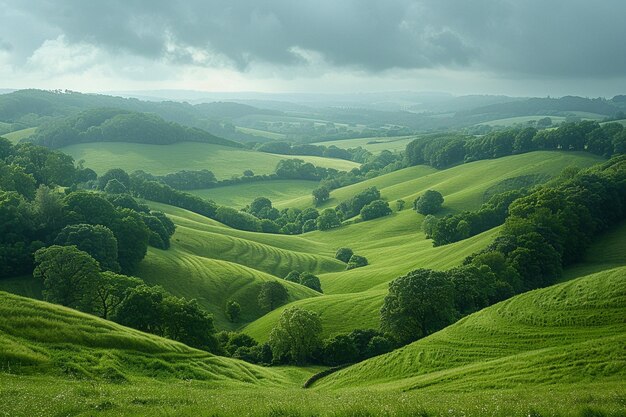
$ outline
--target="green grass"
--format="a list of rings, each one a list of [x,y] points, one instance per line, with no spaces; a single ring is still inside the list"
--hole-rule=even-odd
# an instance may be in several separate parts
[[[567,118],[563,116],[541,115],[534,115],[532,116],[522,116],[500,119],[479,123],[479,125],[499,126],[510,127],[520,124],[525,124],[532,121],[536,121],[546,117],[550,118],[554,124],[563,123]],[[584,120],[591,120],[600,121],[606,117],[600,114],[585,112],[576,112],[570,112],[575,116],[576,116]]]
[[[29,137],[34,134],[37,128],[35,127],[31,127],[33,128],[28,128],[8,133],[6,134],[0,136],[2,136],[9,140],[14,144],[18,143],[20,140]]]
[[[288,380],[276,371],[217,356],[190,348],[180,343],[144,333],[64,307],[0,292],[0,369],[4,372],[29,375],[45,374],[60,377],[92,380],[97,379],[120,383],[140,377],[156,377],[164,379],[194,379],[219,382],[225,384],[251,383],[265,385],[283,384]]]
[[[355,252],[368,258],[370,265],[349,271],[328,272],[319,275],[325,295],[308,300],[301,300],[293,303],[321,314],[325,336],[365,327],[377,327],[379,313],[389,282],[413,269],[421,268],[446,269],[459,265],[465,257],[484,248],[494,239],[498,232],[497,228],[454,244],[434,248],[421,231],[423,217],[409,208],[386,217],[366,222],[359,222],[328,231],[308,233],[302,236],[334,250],[343,246],[351,247]],[[382,197],[392,202],[402,197],[409,207],[414,198],[428,189],[438,189],[445,197],[444,214],[479,208],[483,201],[484,191],[506,179],[531,174],[557,175],[563,168],[572,165],[587,167],[602,159],[581,153],[535,152],[500,159],[475,162],[440,171],[424,166],[411,167],[357,184],[333,191],[327,205],[331,206],[374,184],[381,190]],[[275,324],[283,307],[247,325],[243,331],[260,340],[266,340],[268,332]]]
[[[181,344],[138,332],[61,307],[0,293],[0,406],[0,414],[10,416],[52,415],[93,416],[160,416],[183,415],[225,417],[246,416],[272,417],[439,416],[532,416],[623,417],[626,404],[626,357],[623,352],[626,335],[626,267],[581,278],[564,284],[523,294],[474,314],[441,331],[392,353],[368,360],[322,379],[311,390],[300,389],[302,382],[320,368],[263,368],[197,351]]]
[[[284,140],[286,136],[285,134],[271,132],[263,130],[244,127],[239,127],[239,126],[235,128],[240,132],[256,136],[258,136],[275,140]]]
[[[129,172],[136,170],[143,170],[152,174],[161,175],[181,170],[194,170],[207,169],[212,171],[218,179],[225,179],[234,176],[241,176],[244,170],[251,169],[256,174],[272,174],[280,159],[299,158],[318,166],[333,168],[340,170],[349,170],[359,165],[355,163],[338,159],[304,156],[284,156],[227,147],[218,145],[189,142],[183,142],[178,144],[168,145],[157,145],[126,143],[92,143],[73,145],[62,148],[63,152],[70,154],[76,160],[85,160],[85,165],[93,169],[100,174],[112,168],[122,168]]]
[[[519,386],[567,384],[578,384],[582,390],[586,384],[596,381],[612,381],[624,391],[626,374],[626,356],[624,350],[626,335],[626,266],[584,277],[565,283],[523,294],[480,311],[435,334],[388,354],[358,364],[325,378],[317,385],[321,388],[330,388],[374,386],[378,389],[403,390],[466,390],[511,389]]]
[[[269,181],[254,182],[215,188],[188,191],[189,192],[205,199],[212,200],[221,205],[239,208],[242,208],[249,204],[257,197],[268,197],[276,207],[292,207],[292,200],[306,196],[311,196],[311,192],[320,185],[317,181],[297,180],[267,180]]]
[[[345,149],[360,147],[362,147],[375,154],[382,152],[383,150],[394,151],[404,151],[408,143],[415,139],[415,136],[402,136],[400,137],[374,137],[350,139],[331,141],[327,141],[315,143],[313,145],[334,146]]]

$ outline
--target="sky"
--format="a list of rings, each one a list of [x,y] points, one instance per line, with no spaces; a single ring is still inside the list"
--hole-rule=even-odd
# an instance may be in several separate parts
[[[572,95],[609,97],[626,93],[626,0],[219,0],[0,0],[0,88],[68,89],[86,92],[174,89],[209,91],[311,92],[438,91],[456,94],[501,94],[523,96]]]

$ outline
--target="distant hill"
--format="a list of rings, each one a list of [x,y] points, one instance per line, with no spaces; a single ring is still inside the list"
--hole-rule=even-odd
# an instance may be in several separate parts
[[[613,103],[613,101],[600,98],[593,99],[571,96],[559,98],[531,98],[527,100],[493,104],[459,112],[454,117],[458,119],[483,121],[513,117],[537,115],[565,115],[570,112],[585,112],[598,114],[606,116],[613,116],[621,109]]]
[[[135,112],[152,113],[168,121],[206,130],[215,135],[238,141],[264,141],[261,137],[238,132],[229,122],[231,118],[254,114],[265,115],[276,115],[282,113],[272,110],[265,110],[242,104],[234,103],[214,103],[194,105],[184,102],[164,101],[160,102],[139,100],[135,98],[127,98],[95,94],[86,94],[70,91],[47,91],[30,89],[0,95],[0,122],[21,124],[25,127],[39,126],[55,118],[70,116],[90,109],[105,108],[118,109]]]
[[[25,140],[51,148],[56,148],[83,143],[102,142],[117,142],[165,145],[181,142],[199,142],[234,147],[242,147],[241,144],[225,139],[217,137],[200,129],[186,127],[176,123],[166,121],[157,115],[110,108],[98,108],[84,111],[69,117],[53,120],[39,127],[31,137]]]

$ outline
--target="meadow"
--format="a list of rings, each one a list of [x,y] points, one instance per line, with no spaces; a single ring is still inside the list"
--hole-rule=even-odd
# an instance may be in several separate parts
[[[319,142],[313,144],[317,145],[330,146],[334,146],[345,149],[361,147],[375,154],[377,154],[385,150],[394,152],[395,151],[404,151],[408,143],[415,139],[415,136],[402,136],[398,137],[376,137],[360,138],[340,140]]]
[[[322,368],[316,367],[280,367],[264,368],[194,350],[183,345],[129,329],[61,307],[0,292],[0,308],[18,308],[20,316],[7,314],[8,319],[0,324],[0,343],[11,356],[0,356],[4,372],[0,373],[0,414],[10,416],[54,415],[92,416],[183,415],[224,417],[235,416],[447,416],[624,416],[626,361],[621,353],[626,335],[624,278],[626,270],[622,267],[520,295],[476,313],[439,332],[403,348],[352,366],[320,380],[310,389],[301,389],[302,382]]]
[[[294,206],[291,201],[306,195],[310,195],[313,190],[319,186],[319,182],[306,180],[269,180],[265,181],[261,181],[207,189],[191,190],[189,192],[202,198],[212,200],[221,205],[238,208],[242,208],[249,204],[257,197],[266,197],[270,199],[275,206],[280,208]]]
[[[218,179],[227,179],[233,176],[241,176],[244,170],[251,169],[256,174],[269,174],[273,173],[279,161],[283,159],[296,158],[304,160],[318,166],[348,171],[359,165],[353,162],[337,159],[309,156],[287,156],[270,154],[216,145],[191,142],[185,142],[169,145],[158,145],[104,142],[73,145],[62,148],[62,151],[72,156],[77,161],[84,160],[86,166],[101,174],[112,168],[121,168],[129,172],[137,170],[142,170],[155,175],[162,175],[181,170],[196,170],[207,169],[213,172]]]

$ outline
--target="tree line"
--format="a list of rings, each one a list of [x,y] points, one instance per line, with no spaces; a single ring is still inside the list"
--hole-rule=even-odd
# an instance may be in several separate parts
[[[620,123],[605,123],[601,125],[594,121],[581,121],[583,122],[566,123],[555,129],[515,128],[493,132],[477,137],[459,134],[442,134],[426,135],[416,139],[408,144],[405,151],[406,162],[408,166],[427,164],[439,169],[446,168],[456,164],[495,158],[539,150],[585,151],[606,157],[623,153],[626,149],[626,131]]]

